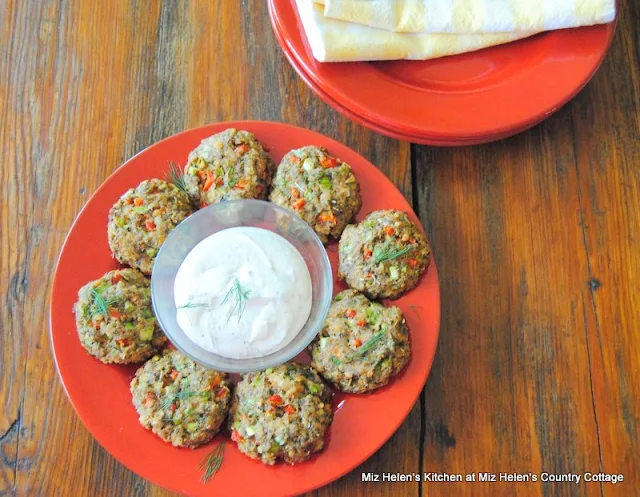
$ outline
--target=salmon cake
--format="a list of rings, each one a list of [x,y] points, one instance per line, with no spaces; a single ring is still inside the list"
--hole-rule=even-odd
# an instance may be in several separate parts
[[[99,279],[91,282],[81,288],[74,309],[78,334],[82,345],[88,353],[105,363],[116,363],[123,364],[141,362],[155,354],[166,343],[166,338],[158,324],[151,307],[150,282],[140,271],[133,269],[123,269],[109,272]]]
[[[408,329],[402,313],[398,307],[387,307],[379,303],[371,301],[355,290],[347,290],[337,294],[332,303],[323,327],[309,347],[313,367],[321,374],[324,379],[343,392],[356,393],[364,393],[372,391],[385,385],[406,366],[410,357],[410,346]]]
[[[314,453],[323,450],[325,433],[332,420],[331,393],[316,371],[309,366],[291,362],[264,371],[246,374],[236,386],[229,417],[231,436],[241,452],[268,465],[273,465],[279,458],[290,464],[306,461]]]
[[[165,441],[171,443],[175,446],[196,447],[209,442],[219,431],[228,412],[231,396],[231,387],[227,374],[203,367],[178,351],[167,349],[163,355],[157,355],[140,367],[130,385],[134,405],[138,413],[140,423]]]
[[[284,156],[277,170],[270,201],[294,212],[312,227],[323,243],[327,242],[330,236],[338,239],[347,225],[351,222],[362,206],[359,184],[349,165],[329,153],[325,148],[309,146],[291,151]]]
[[[182,221],[192,213],[192,207],[188,195],[174,184],[158,179],[142,181],[136,188],[128,190],[110,210],[108,222],[108,237],[109,245],[116,259],[123,264],[131,266],[150,276],[156,255],[170,232]]]
[[[338,277],[346,282],[348,286],[363,293],[373,300],[389,298],[394,299],[399,297],[416,286],[430,264],[430,249],[423,234],[405,212],[396,210],[379,210],[371,213],[360,223],[346,227],[339,242],[339,262]]]
[[[184,171],[184,180],[185,188],[195,204],[202,207],[223,201],[246,199],[267,199],[275,169],[275,165],[263,146],[251,132],[231,128],[203,140],[188,156],[188,162]]]

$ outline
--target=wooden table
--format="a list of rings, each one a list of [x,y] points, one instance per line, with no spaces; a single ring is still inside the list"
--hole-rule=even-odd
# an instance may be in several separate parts
[[[619,27],[611,50],[594,80],[570,103],[544,123],[514,138],[488,145],[453,149],[418,146],[385,138],[347,120],[316,98],[290,68],[272,34],[264,2],[213,1],[200,2],[54,1],[30,2],[7,0],[0,2],[0,179],[2,191],[0,272],[3,296],[0,338],[0,495],[121,496],[169,495],[122,467],[95,442],[74,413],[58,380],[49,344],[47,324],[49,291],[57,256],[73,218],[99,184],[127,158],[167,135],[215,121],[251,119],[282,121],[313,129],[347,144],[379,166],[411,200],[426,229],[438,262],[442,293],[442,327],[436,360],[421,399],[401,428],[379,452],[351,474],[313,494],[319,496],[579,495],[640,496],[640,93],[640,4],[634,0],[622,0]],[[360,483],[361,471],[374,472],[611,473],[624,475],[623,483]]]

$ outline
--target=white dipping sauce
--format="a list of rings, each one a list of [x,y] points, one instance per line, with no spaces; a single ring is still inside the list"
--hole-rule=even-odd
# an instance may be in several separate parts
[[[175,279],[174,296],[177,309],[177,322],[188,337],[201,348],[228,358],[253,358],[265,356],[282,348],[290,342],[304,326],[310,314],[312,299],[311,277],[304,259],[294,246],[281,236],[261,228],[237,227],[223,230],[204,239],[194,247],[181,264]]]

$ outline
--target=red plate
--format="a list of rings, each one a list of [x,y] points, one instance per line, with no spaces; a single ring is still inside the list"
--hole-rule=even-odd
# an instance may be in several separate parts
[[[404,134],[381,126],[372,121],[367,120],[365,117],[355,114],[332,98],[319,87],[314,82],[311,78],[305,71],[303,67],[299,65],[294,55],[289,51],[285,42],[280,36],[279,32],[275,31],[276,36],[280,44],[284,54],[306,84],[325,102],[340,113],[352,120],[381,134],[390,137],[415,143],[439,146],[460,146],[471,145],[493,141],[508,137],[514,133],[507,133],[479,138],[463,139],[443,139]]]
[[[312,89],[319,89],[353,115],[359,116],[361,124],[374,123],[383,134],[407,137],[418,137],[422,143],[449,144],[460,142],[467,144],[491,141],[517,133],[540,122],[572,98],[591,78],[599,66],[613,37],[615,25],[611,24],[550,32],[512,43],[467,54],[428,61],[408,61],[333,63],[320,63],[313,58],[297,14],[294,0],[269,0],[269,13],[278,39],[288,57],[295,59],[294,67],[305,79],[313,82]]]
[[[437,342],[440,317],[440,300],[437,271],[433,262],[417,288],[395,302],[404,312],[410,331],[412,354],[410,362],[403,372],[386,387],[370,395],[336,394],[334,398],[334,421],[330,429],[325,450],[308,461],[292,467],[280,464],[270,468],[241,454],[232,442],[227,443],[223,464],[215,478],[206,485],[200,482],[199,462],[210,450],[210,445],[196,450],[174,448],[139,425],[129,391],[129,383],[135,371],[135,366],[104,365],[87,354],[79,343],[72,309],[80,286],[119,266],[110,255],[106,230],[108,210],[123,193],[146,178],[163,177],[171,161],[183,163],[191,149],[195,148],[203,138],[233,126],[251,131],[268,147],[273,158],[278,162],[289,149],[311,144],[324,146],[351,165],[362,189],[363,205],[358,220],[372,210],[393,208],[407,211],[415,222],[419,221],[402,195],[385,176],[363,157],[341,144],[312,131],[278,123],[249,121],[215,124],[181,133],[155,144],[134,157],[113,173],[99,188],[87,203],[72,226],[59,257],[53,284],[50,313],[50,330],[53,350],[59,373],[68,396],[81,419],[100,444],[124,465],[141,476],[171,490],[192,495],[222,495],[275,497],[300,494],[329,483],[353,469],[374,453],[399,427],[410,411],[423,387],[432,364]],[[333,243],[327,247],[334,273],[337,267],[337,244]],[[335,293],[346,287],[336,280]]]

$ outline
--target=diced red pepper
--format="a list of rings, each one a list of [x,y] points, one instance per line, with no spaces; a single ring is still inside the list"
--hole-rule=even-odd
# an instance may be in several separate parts
[[[176,403],[172,403],[170,407],[170,409],[173,413],[177,408],[177,404]]]
[[[249,146],[246,144],[241,144],[235,148],[235,152],[241,155],[249,151]]]
[[[263,190],[263,186],[261,185],[257,185],[256,190],[256,191],[258,195],[262,194]]]
[[[295,412],[295,408],[294,407],[290,405],[285,405],[283,409],[286,413],[290,415],[294,413]]]
[[[111,282],[112,280],[112,284],[116,284],[122,280],[122,275],[119,273],[115,273],[112,277]]]
[[[206,175],[206,173],[204,171],[200,170],[198,170],[196,174],[199,177],[197,178],[203,179]]]
[[[109,308],[109,315],[110,317],[115,319],[119,319],[123,317],[123,314],[118,311],[117,309],[113,308]]]
[[[144,402],[145,405],[148,406],[153,403],[153,402],[155,399],[155,394],[152,392],[147,392]]]
[[[201,202],[200,207],[201,209],[204,208],[208,207],[208,204],[205,202]]]
[[[119,346],[124,347],[128,346],[130,344],[130,340],[127,338],[123,338],[125,339],[120,339],[116,340],[116,342]]]
[[[336,158],[331,156],[324,156],[320,161],[322,167],[327,168],[333,168],[340,164],[340,160]]]
[[[301,160],[300,159],[297,155],[293,154],[292,154],[290,158],[291,162],[296,163],[297,163]]]
[[[221,381],[220,377],[215,377],[211,382],[211,386],[212,388],[216,388],[220,385]]]
[[[248,180],[244,179],[239,179],[234,186],[235,189],[244,189],[248,184]]]
[[[300,199],[293,203],[293,207],[295,210],[299,210],[303,208],[306,203],[306,201],[304,198],[300,198]]]
[[[291,195],[293,199],[297,199],[300,197],[300,193],[298,189],[295,187],[291,187],[290,192],[291,190]]]
[[[228,392],[228,389],[226,388],[221,388],[217,391],[216,396],[218,398],[222,398],[226,396]]]
[[[348,309],[346,312],[347,317],[350,318],[354,318],[356,315],[356,311],[353,309]]]
[[[214,177],[212,172],[208,172],[207,174],[207,178],[203,186],[203,191],[206,192],[210,189],[214,182]]]
[[[237,430],[233,429],[231,435],[231,439],[236,442],[241,443],[244,441],[244,437],[243,437],[239,434]]]
[[[362,340],[358,338],[354,340],[354,346],[356,347],[360,347],[362,344]]]
[[[394,233],[394,228],[390,226],[389,226],[385,229],[385,233],[389,236],[392,236]]]
[[[280,395],[276,394],[269,396],[269,401],[272,405],[277,406],[282,404],[282,399]]]
[[[335,223],[336,219],[335,215],[331,212],[330,212],[326,214],[320,214],[318,217],[318,221],[322,223],[327,223],[327,222],[331,223]]]
[[[135,206],[139,206],[143,204],[143,199],[139,197],[136,197],[133,202]]]
[[[364,320],[359,320],[356,324],[358,325],[356,326],[362,327],[366,325],[366,321]]]
[[[147,230],[148,231],[153,231],[157,228],[156,227],[155,223],[151,220],[150,219],[145,221],[145,227]]]
[[[372,250],[365,246],[363,255],[365,260],[368,260],[372,255]]]
[[[179,374],[177,370],[176,369],[172,369],[171,373],[170,371],[170,376],[173,381],[175,381],[177,378]]]
[[[320,164],[325,168],[329,168],[336,167],[339,163],[340,165],[340,159],[336,159],[336,158],[329,155],[327,155],[320,159]]]
[[[133,200],[131,198],[127,198],[124,203],[126,204],[124,205],[129,205],[133,204]]]
[[[414,268],[416,267],[418,263],[416,259],[412,258],[410,259],[409,259],[408,263],[410,267]]]

